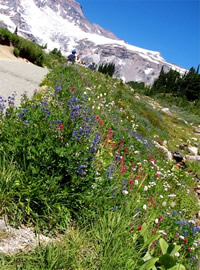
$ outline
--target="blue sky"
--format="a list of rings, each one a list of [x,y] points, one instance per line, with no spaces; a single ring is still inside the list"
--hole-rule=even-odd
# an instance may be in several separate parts
[[[142,48],[161,52],[162,57],[167,61],[188,69],[192,67],[192,66],[196,68],[200,62],[200,0],[77,0],[82,6],[84,14],[91,22],[96,23],[112,32],[119,38],[128,42],[128,43]]]

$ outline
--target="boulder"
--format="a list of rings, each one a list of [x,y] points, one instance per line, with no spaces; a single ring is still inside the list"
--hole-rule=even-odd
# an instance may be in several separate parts
[[[170,116],[174,116],[173,115],[169,109],[170,108],[162,108],[161,111],[162,112]]]
[[[187,155],[184,157],[188,160],[192,161],[196,161],[200,163],[200,155],[190,156],[192,155]]]
[[[188,124],[188,123],[185,119],[181,118],[178,118],[178,120],[183,121],[187,126]]]
[[[164,150],[163,151],[167,156],[168,160],[172,161],[172,155],[170,151],[164,146],[159,144],[158,142],[154,141],[155,144],[157,148]]]
[[[193,146],[188,146],[188,150],[189,150],[191,154],[196,155],[194,156],[198,155],[198,148]]]

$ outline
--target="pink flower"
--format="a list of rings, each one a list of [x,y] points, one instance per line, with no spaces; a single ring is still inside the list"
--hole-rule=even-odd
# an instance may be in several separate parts
[[[184,245],[187,243],[188,239],[186,238],[184,238]]]
[[[161,175],[157,172],[155,176],[157,178]]]
[[[101,125],[103,125],[103,120],[100,120],[99,123]]]
[[[71,90],[74,91],[75,89],[75,87],[72,87]]]
[[[131,178],[129,181],[130,186],[131,185],[133,185],[133,180]]]
[[[121,171],[123,174],[126,170],[126,168],[124,167],[123,168],[122,166]]]
[[[63,126],[62,124],[57,127],[60,128],[62,130],[64,130],[64,124]]]
[[[138,231],[140,231],[142,229],[142,225],[138,226]]]

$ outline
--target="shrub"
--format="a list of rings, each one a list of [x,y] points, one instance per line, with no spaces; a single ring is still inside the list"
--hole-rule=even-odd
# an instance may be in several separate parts
[[[16,57],[19,57],[20,53],[19,49],[18,48],[14,48],[13,52]]]
[[[1,43],[5,45],[10,45],[11,42],[15,48],[15,50],[16,56],[21,56],[19,57],[25,58],[36,65],[43,66],[44,60],[44,53],[41,47],[35,43],[11,33],[11,32],[6,29],[0,29],[0,43]]]

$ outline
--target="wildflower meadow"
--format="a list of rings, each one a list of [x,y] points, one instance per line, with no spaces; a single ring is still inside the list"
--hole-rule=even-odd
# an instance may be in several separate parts
[[[119,80],[77,65],[69,66],[58,64],[46,77],[42,84],[41,90],[30,99],[24,96],[18,109],[14,105],[15,93],[6,101],[0,98],[0,167],[0,202],[1,216],[14,226],[24,225],[34,227],[36,232],[41,232],[55,239],[59,234],[60,240],[46,246],[42,244],[26,253],[22,252],[14,255],[0,255],[0,269],[101,269],[110,270],[114,269],[131,270],[169,269],[174,270],[197,269],[199,258],[199,239],[200,225],[197,221],[196,214],[199,210],[199,203],[194,191],[196,183],[194,176],[181,169],[175,168],[173,161],[167,160],[165,154],[156,147],[155,140],[168,141],[173,147],[175,138],[170,120],[165,119],[163,115],[146,103],[144,97],[138,97],[130,86]],[[8,109],[4,107],[8,101]]]

